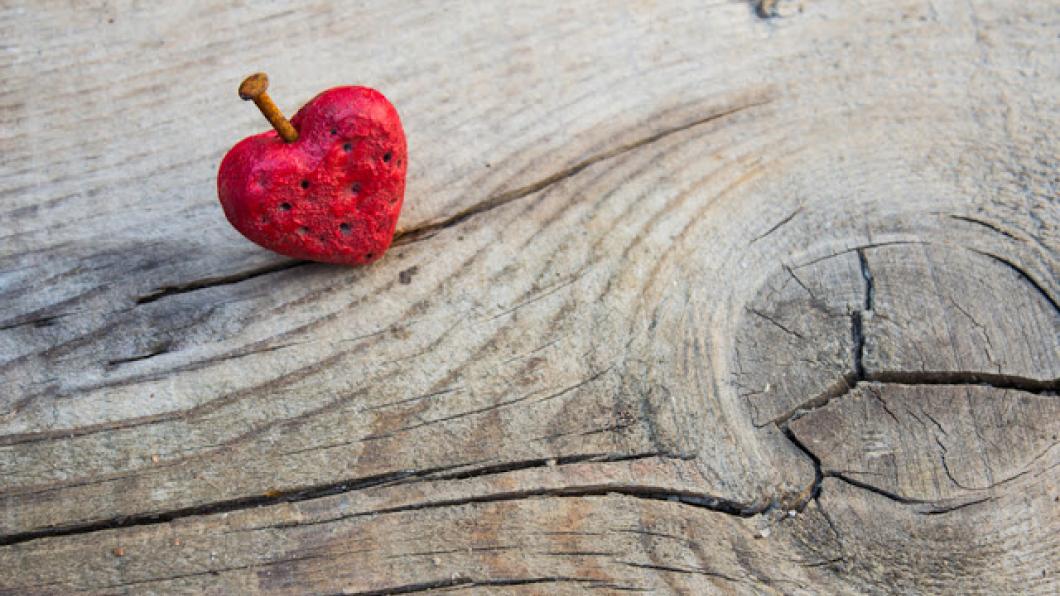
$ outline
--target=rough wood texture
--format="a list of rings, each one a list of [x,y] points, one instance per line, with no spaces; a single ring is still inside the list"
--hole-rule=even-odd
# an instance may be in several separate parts
[[[317,4],[296,8],[211,2],[92,5],[45,2],[0,8],[0,464],[0,593],[405,593],[441,589],[517,593],[646,592],[671,593],[1056,593],[1060,588],[1060,321],[1058,171],[1060,160],[1060,4],[993,1],[589,2]],[[274,98],[288,113],[325,86],[358,82],[383,89],[403,114],[410,146],[410,180],[397,245],[385,259],[361,270],[292,262],[255,248],[226,224],[215,197],[216,164],[231,143],[268,125],[234,93],[243,75],[268,70]]]

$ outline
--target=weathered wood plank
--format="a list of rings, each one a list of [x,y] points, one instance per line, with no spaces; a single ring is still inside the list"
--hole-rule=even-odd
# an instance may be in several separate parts
[[[23,567],[27,584],[53,589],[131,589],[161,593],[204,591],[217,594],[236,592],[288,593],[309,583],[318,591],[337,593],[350,588],[359,592],[399,593],[451,586],[461,588],[537,585],[537,591],[570,588],[571,592],[663,591],[754,592],[766,594],[807,591],[807,576],[819,575],[813,567],[794,577],[780,569],[781,555],[750,547],[759,544],[749,521],[674,503],[614,495],[582,498],[553,497],[461,505],[449,508],[352,518],[322,525],[293,508],[277,519],[252,510],[210,520],[192,520],[167,528],[165,533],[141,531],[117,536],[108,532],[90,543],[83,537],[53,550],[26,553],[13,562]],[[123,548],[123,556],[115,557],[113,548]]]
[[[1059,10],[994,1],[752,3],[591,1],[571,5],[456,3],[261,5],[232,7],[209,1],[152,7],[122,3],[72,9],[59,1],[0,9],[0,467],[0,592],[400,592],[444,588],[522,593],[640,590],[668,593],[1055,592],[1058,587],[1056,393],[1060,368],[1060,217],[1056,194],[1060,144]],[[225,224],[214,195],[215,166],[229,143],[264,126],[233,91],[242,74],[267,69],[287,111],[326,86],[356,81],[382,88],[402,112],[410,145],[410,176],[398,247],[371,267],[354,270],[287,261],[253,247]]]

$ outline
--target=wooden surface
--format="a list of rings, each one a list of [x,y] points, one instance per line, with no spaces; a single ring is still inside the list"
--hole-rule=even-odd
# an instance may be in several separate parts
[[[1060,3],[975,0],[592,2],[251,3],[6,3],[0,14],[0,593],[412,593],[439,590],[517,593],[1056,593],[1060,588],[1060,228],[1060,40]],[[242,76],[267,70],[273,96],[287,113],[327,86],[357,82],[382,89],[399,108],[410,145],[410,176],[397,246],[380,262],[360,270],[293,262],[256,248],[227,225],[215,197],[215,169],[228,146],[266,125],[234,92]]]

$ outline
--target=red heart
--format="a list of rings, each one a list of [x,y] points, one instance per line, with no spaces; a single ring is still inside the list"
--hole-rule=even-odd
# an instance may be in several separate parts
[[[379,92],[365,87],[345,86],[324,91],[302,107],[290,122],[298,132],[298,139],[287,144],[274,130],[246,138],[235,145],[222,160],[218,175],[218,195],[228,221],[244,236],[263,247],[293,258],[352,265],[368,263],[380,257],[390,246],[403,201],[407,163],[406,139],[395,107]]]

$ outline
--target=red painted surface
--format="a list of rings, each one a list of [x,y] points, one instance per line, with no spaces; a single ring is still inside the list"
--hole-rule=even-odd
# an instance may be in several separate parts
[[[329,89],[308,102],[290,121],[299,132],[298,140],[286,144],[274,130],[249,137],[236,144],[223,159],[218,174],[218,195],[228,221],[248,239],[268,249],[293,258],[351,265],[365,264],[379,258],[390,246],[403,201],[407,164],[406,139],[396,110],[382,94],[370,88],[349,86]]]

